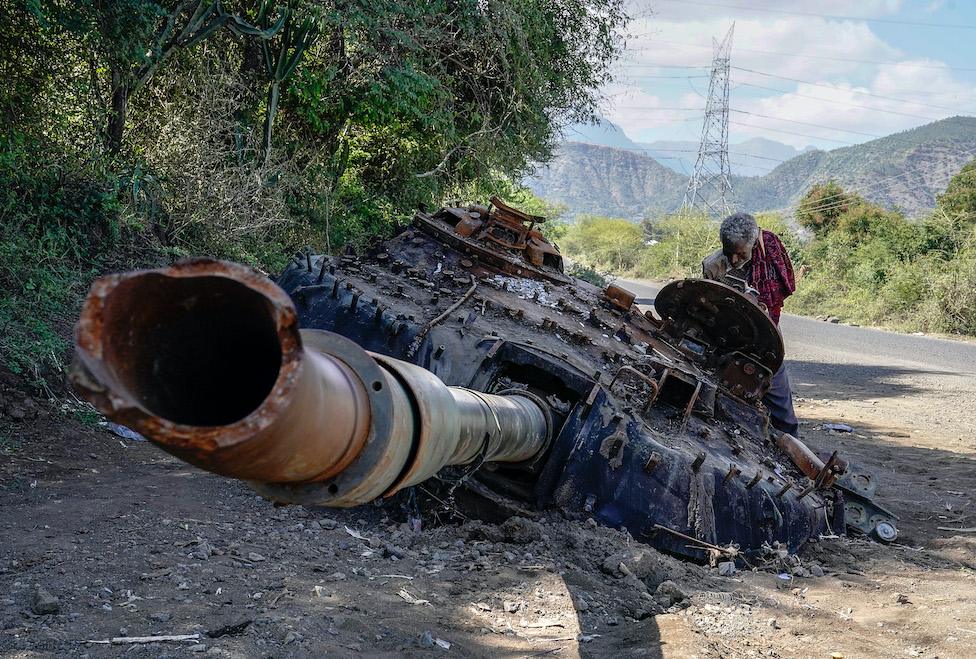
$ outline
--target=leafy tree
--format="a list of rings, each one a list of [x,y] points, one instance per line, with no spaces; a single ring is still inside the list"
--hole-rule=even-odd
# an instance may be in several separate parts
[[[45,287],[66,293],[30,320],[31,296],[18,289],[1,299],[3,326],[60,326],[96,268],[146,264],[199,253],[242,260],[274,272],[294,249],[370,240],[387,232],[420,205],[434,206],[446,198],[481,199],[507,189],[535,164],[550,157],[562,124],[592,118],[614,59],[623,46],[624,0],[434,0],[409,3],[389,0],[7,0],[0,3],[0,122],[0,178],[7,185],[0,244],[6,263],[1,282],[41,281],[32,263],[58,263]]]
[[[945,192],[937,197],[937,206],[940,211],[951,216],[956,216],[968,224],[976,223],[976,158],[964,166],[950,181]]]
[[[854,194],[845,192],[839,184],[832,180],[825,183],[813,185],[800,201],[796,208],[795,217],[800,225],[811,230],[816,234],[821,234],[830,230],[836,225],[839,218],[844,215],[847,211],[863,202],[861,198]]]

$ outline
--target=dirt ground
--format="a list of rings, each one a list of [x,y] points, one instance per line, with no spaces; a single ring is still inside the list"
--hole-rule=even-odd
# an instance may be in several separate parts
[[[201,472],[144,443],[122,439],[96,426],[86,425],[25,394],[9,376],[0,386],[0,657],[176,657],[208,655],[230,657],[408,656],[575,657],[635,656],[650,657],[968,657],[976,641],[976,534],[941,529],[975,527],[976,446],[970,428],[957,424],[937,395],[855,396],[849,391],[819,389],[798,401],[804,438],[819,450],[837,446],[846,457],[876,471],[882,501],[901,517],[899,542],[887,547],[862,538],[821,539],[796,558],[723,577],[714,569],[666,557],[619,532],[561,518],[558,514],[491,525],[475,521],[414,531],[401,521],[399,509],[374,507],[345,511],[273,507],[242,484]],[[165,634],[197,636],[183,641],[115,645],[90,641]],[[854,425],[855,433],[832,435],[819,427],[828,420]]]

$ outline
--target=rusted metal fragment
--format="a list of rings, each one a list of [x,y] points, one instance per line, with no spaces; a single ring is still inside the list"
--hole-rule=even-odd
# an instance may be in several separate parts
[[[611,284],[604,290],[604,296],[612,303],[614,307],[623,311],[629,311],[633,305],[636,297],[635,294],[615,284]]]
[[[535,226],[544,222],[545,218],[528,214],[518,210],[496,197],[492,197],[490,206],[473,205],[465,208],[454,207],[442,209],[432,215],[422,212],[415,214],[414,225],[420,230],[467,254],[478,258],[480,262],[507,274],[547,280],[557,283],[569,283],[573,280],[565,275],[562,257],[558,249],[545,238]]]
[[[836,480],[837,476],[844,473],[843,465],[839,463],[835,457],[831,459],[832,464],[830,468],[808,447],[798,439],[789,434],[770,428],[770,434],[774,439],[778,448],[788,455],[791,460],[802,473],[812,480],[818,481],[823,485],[830,485]]]

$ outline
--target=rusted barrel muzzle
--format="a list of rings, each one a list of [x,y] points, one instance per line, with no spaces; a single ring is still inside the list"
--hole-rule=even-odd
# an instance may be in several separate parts
[[[264,495],[285,502],[337,506],[355,506],[425,480],[447,465],[468,463],[476,460],[518,462],[532,459],[544,449],[552,431],[545,407],[528,394],[501,396],[448,387],[423,367],[367,352],[350,340],[334,333],[299,329],[295,309],[287,294],[260,273],[239,264],[200,259],[165,268],[105,276],[93,283],[76,328],[77,358],[70,377],[76,389],[108,417],[141,433],[163,449],[199,467],[229,477],[247,480]]]

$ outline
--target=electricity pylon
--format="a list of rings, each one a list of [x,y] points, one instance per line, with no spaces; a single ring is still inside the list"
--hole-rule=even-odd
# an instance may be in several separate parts
[[[711,215],[726,215],[731,212],[734,202],[728,148],[729,93],[730,89],[730,54],[734,28],[734,22],[720,44],[713,38],[714,53],[711,70],[709,89],[700,144],[695,167],[686,191],[683,205],[686,210],[699,210]]]

